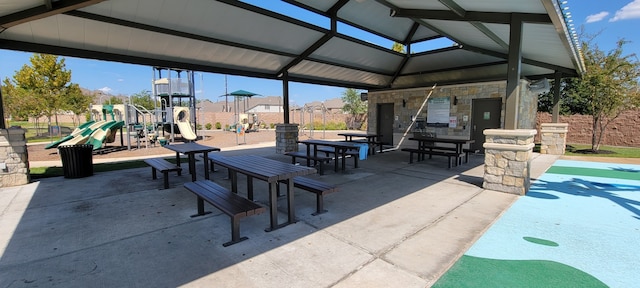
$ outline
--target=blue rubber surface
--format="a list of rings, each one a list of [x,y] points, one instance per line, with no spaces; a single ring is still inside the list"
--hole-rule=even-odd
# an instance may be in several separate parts
[[[551,168],[538,179],[532,182],[531,188],[527,195],[518,199],[488,231],[467,251],[465,255],[485,259],[514,260],[548,260],[569,266],[588,274],[610,287],[640,287],[640,165],[633,165],[559,160],[551,167],[583,168],[572,170],[594,176],[550,173]],[[629,172],[633,173],[631,179],[621,179],[614,174],[619,172],[625,172],[628,178]],[[585,168],[598,170],[585,173]],[[567,168],[557,169],[567,171]]]

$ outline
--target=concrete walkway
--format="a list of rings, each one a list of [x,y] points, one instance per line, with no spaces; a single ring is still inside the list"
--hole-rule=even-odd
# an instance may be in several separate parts
[[[354,169],[348,160],[346,173],[336,173],[329,169],[325,175],[313,177],[339,186],[340,191],[325,197],[326,213],[315,217],[315,195],[304,191],[295,191],[298,223],[270,232],[263,231],[270,224],[267,213],[241,220],[241,235],[250,237],[246,241],[227,247],[221,245],[231,239],[229,217],[210,207],[213,213],[203,217],[190,218],[196,211],[196,197],[181,186],[191,178],[187,173],[171,177],[171,189],[162,189],[162,179],[152,181],[150,168],[103,172],[82,179],[48,178],[24,186],[0,189],[0,287],[178,287],[430,287],[491,225],[519,196],[481,189],[484,156],[472,155],[469,163],[446,170],[446,159],[440,157],[408,165],[408,153],[396,151],[376,155],[360,162],[360,168]],[[241,150],[222,150],[223,155],[254,154],[289,162],[289,157],[274,154],[275,147],[245,147]],[[532,163],[532,177],[537,178],[558,158],[536,153]],[[267,204],[267,185],[255,180],[256,201]],[[227,188],[226,171],[212,173],[213,180]],[[286,200],[279,199],[280,220],[285,218]],[[245,181],[241,177],[239,190],[243,193]]]

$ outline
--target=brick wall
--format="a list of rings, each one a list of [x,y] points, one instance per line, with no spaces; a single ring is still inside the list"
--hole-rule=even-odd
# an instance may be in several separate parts
[[[601,143],[603,145],[630,147],[640,147],[640,109],[625,111],[624,113],[608,125]],[[571,115],[569,116],[560,116],[559,122],[569,124],[567,138],[567,143],[572,143],[591,144],[592,132],[592,116],[588,115]],[[540,123],[551,123],[551,114],[547,113],[538,113],[537,120],[537,130],[540,131]],[[536,137],[536,143],[540,143],[540,132]]]

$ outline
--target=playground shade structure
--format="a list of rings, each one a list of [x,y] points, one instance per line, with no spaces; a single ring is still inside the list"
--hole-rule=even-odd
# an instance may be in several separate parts
[[[71,134],[64,137],[59,140],[49,144],[44,148],[47,149],[55,148],[62,144],[67,145],[84,144],[88,139],[93,132],[100,127],[108,122],[104,120],[94,122],[96,121],[90,121],[81,125],[72,132]]]
[[[187,140],[196,140],[196,135],[192,129],[190,121],[189,122],[190,116],[189,107],[185,107],[175,106],[173,112],[174,118],[174,122],[177,126],[182,137]]]

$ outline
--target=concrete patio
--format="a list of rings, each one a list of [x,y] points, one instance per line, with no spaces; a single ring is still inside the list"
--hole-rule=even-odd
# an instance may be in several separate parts
[[[162,179],[152,180],[150,167],[99,173],[82,179],[48,178],[25,185],[0,189],[0,287],[96,287],[427,287],[433,284],[519,196],[482,189],[484,155],[471,155],[469,163],[446,170],[446,158],[440,157],[408,165],[408,153],[394,151],[370,156],[355,170],[348,160],[346,173],[336,173],[328,168],[325,175],[313,177],[339,186],[340,191],[325,197],[325,213],[315,217],[315,194],[296,190],[297,223],[272,232],[263,231],[269,224],[268,212],[241,220],[241,236],[248,236],[249,240],[227,247],[221,246],[231,238],[228,216],[207,205],[213,213],[203,217],[191,218],[196,212],[196,197],[181,185],[191,179],[188,173],[171,177],[171,189],[162,189]],[[223,149],[223,155],[254,154],[289,162],[289,157],[275,154],[273,146],[244,146],[239,149]],[[538,177],[556,160],[557,156],[534,154],[532,165],[532,178]],[[256,199],[264,206],[268,203],[265,182],[255,181]],[[226,187],[230,186],[225,169],[211,174],[214,181]],[[279,200],[280,220],[285,219],[286,203],[284,198]],[[240,191],[244,191],[244,176],[239,176]]]

